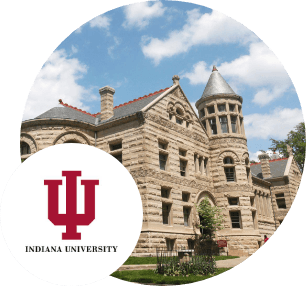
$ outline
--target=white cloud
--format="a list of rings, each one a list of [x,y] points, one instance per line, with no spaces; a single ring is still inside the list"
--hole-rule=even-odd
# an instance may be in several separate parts
[[[88,107],[83,105],[82,100],[86,99],[90,100],[95,97],[90,90],[85,89],[83,86],[79,85],[77,81],[82,78],[87,71],[87,66],[79,62],[78,58],[67,58],[66,50],[58,50],[53,53],[46,62],[40,71],[29,94],[26,105],[23,120],[31,119],[37,116],[51,108],[58,106],[58,100],[61,99],[70,105],[83,109],[87,109]]]
[[[119,46],[121,42],[119,38],[115,37],[114,38],[114,45],[113,45],[109,47],[108,48],[108,54],[109,54],[111,58],[115,58],[114,53],[113,53],[115,48]]]
[[[75,33],[80,34],[82,31],[83,25],[81,26],[74,31]]]
[[[108,29],[110,25],[111,20],[108,16],[102,15],[100,15],[96,17],[89,22],[90,27],[92,28],[94,27]]]
[[[166,9],[161,2],[158,1],[153,4],[151,6],[149,2],[145,2],[134,4],[129,5],[125,7],[124,8],[125,20],[123,24],[123,27],[128,28],[137,27],[135,28],[141,29],[145,28],[149,23],[150,20],[154,18],[160,17],[165,13]]]
[[[253,102],[261,106],[263,106],[280,97],[293,85],[287,73],[282,65],[272,51],[262,42],[250,43],[249,53],[248,55],[244,55],[230,62],[225,62],[218,65],[218,69],[222,75],[230,81],[232,88],[236,87],[234,90],[238,92],[236,88],[244,85],[255,88],[256,92],[253,99]],[[206,84],[211,72],[212,66],[208,66],[204,61],[200,61],[193,66],[193,70],[182,75],[181,78],[188,78],[191,84]]]
[[[244,116],[244,122],[246,135],[248,139],[256,138],[261,139],[271,139],[269,138],[278,139],[286,139],[287,135],[295,126],[304,121],[302,111],[301,109],[297,108],[292,109],[288,108],[275,108],[272,112],[264,114],[260,114],[256,113]]]
[[[76,48],[73,44],[71,47],[71,51],[70,55],[72,55],[78,52],[77,46]]]
[[[153,60],[156,65],[158,65],[162,59],[180,54],[189,51],[191,47],[198,45],[207,45],[229,43],[240,43],[244,44],[257,38],[251,31],[241,24],[219,12],[213,11],[210,13],[201,14],[198,9],[195,9],[187,12],[187,18],[186,23],[181,30],[173,30],[166,39],[150,38],[147,37],[142,43],[142,51],[145,56]]]
[[[193,71],[184,73],[185,74],[181,75],[181,78],[187,78],[190,80],[190,84],[194,85],[201,84],[206,84],[208,80],[211,73],[212,68],[207,66],[206,62],[202,61],[199,62],[193,65]]]

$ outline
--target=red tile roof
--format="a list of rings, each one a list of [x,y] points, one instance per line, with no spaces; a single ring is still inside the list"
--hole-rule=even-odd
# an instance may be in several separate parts
[[[133,100],[126,103],[124,103],[114,107],[114,109],[121,108],[119,107],[125,106],[129,104],[133,103],[146,98],[150,97],[159,93],[161,93],[169,89],[170,88],[164,88],[166,89],[162,89],[158,91],[156,91],[153,93],[151,93],[147,95],[143,96]]]
[[[141,100],[163,92],[169,89],[170,88],[167,88],[156,91],[153,93],[148,94],[133,100],[119,105],[114,107],[113,109],[116,109],[127,105]],[[67,104],[68,103],[63,103],[61,99],[59,99],[59,103],[64,106],[67,107],[71,108],[77,111],[81,112],[90,116],[95,117],[99,115],[101,113],[99,112],[95,114],[92,114],[72,106]]]
[[[281,161],[282,160],[286,160],[289,158],[281,158],[277,159],[269,160],[269,162]],[[252,163],[249,165],[253,166],[251,165],[257,165],[262,163],[260,162],[258,163]]]

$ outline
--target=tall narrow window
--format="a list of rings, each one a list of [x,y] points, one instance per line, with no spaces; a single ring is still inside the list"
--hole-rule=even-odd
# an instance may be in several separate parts
[[[172,120],[172,114],[169,114],[169,120]]]
[[[162,210],[163,224],[170,224],[170,211],[171,205],[162,203]]]
[[[235,105],[233,104],[229,104],[229,111],[231,112],[235,112]]]
[[[113,155],[113,157],[117,159],[121,164],[122,162],[122,154],[121,153],[119,154]]]
[[[206,124],[206,120],[203,120],[202,123],[205,129],[206,131],[207,129]]]
[[[183,124],[183,120],[178,118],[177,116],[176,119],[176,123],[182,125]]]
[[[211,114],[215,113],[215,109],[213,105],[212,106],[208,106],[207,109],[208,113]]]
[[[202,110],[199,110],[199,117],[201,118],[205,116],[205,112],[204,109],[200,109]]]
[[[231,168],[224,168],[227,181],[230,182],[236,181],[235,180],[235,168],[233,167]]]
[[[162,186],[161,191],[161,197],[165,198],[169,198],[170,194],[170,190],[166,188],[163,188]]]
[[[226,110],[226,108],[225,104],[222,104],[218,105],[218,111],[221,112],[225,112]]]
[[[231,121],[232,133],[237,133],[236,126],[236,121],[237,117],[233,116],[231,116]]]
[[[112,151],[122,149],[122,143],[120,142],[121,143],[110,144],[110,151]]]
[[[194,243],[195,245],[194,240],[189,239],[187,240],[188,244],[188,249],[190,250],[194,249]]]
[[[159,161],[160,169],[162,170],[166,170],[167,159],[167,155],[163,154],[159,154]]]
[[[166,242],[167,250],[169,251],[173,251],[174,249],[175,240],[173,239],[167,239]]]
[[[211,118],[210,120],[209,118],[209,122],[211,129],[212,134],[217,134],[217,129],[216,120],[215,118]]]
[[[184,206],[183,210],[184,216],[184,226],[189,226],[190,222],[189,223],[190,213],[190,208],[185,208]]]
[[[232,225],[232,228],[241,228],[241,223],[240,212],[238,211],[234,212],[230,212],[231,221]]]
[[[188,193],[183,192],[182,195],[182,201],[187,202],[189,201],[190,194]]]
[[[221,132],[224,133],[228,133],[228,129],[227,118],[226,116],[221,116],[223,117],[219,117],[219,119],[221,127]]]
[[[280,194],[275,194],[276,198],[276,201],[279,209],[286,209],[286,204],[285,200],[284,193],[278,193]]]
[[[166,150],[167,148],[167,143],[165,143],[160,141],[158,142],[158,146],[161,150],[162,149]]]
[[[20,154],[23,155],[31,154],[30,146],[26,143],[24,142],[23,141],[20,145]]]
[[[186,173],[187,161],[183,160],[180,160],[180,172],[181,176],[186,176]]]

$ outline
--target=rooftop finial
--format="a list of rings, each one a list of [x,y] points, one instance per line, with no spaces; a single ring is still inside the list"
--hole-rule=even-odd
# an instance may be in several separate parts
[[[172,78],[173,82],[173,85],[175,85],[179,84],[180,77],[178,75],[174,75]]]
[[[213,70],[211,71],[218,71],[218,70],[214,64],[213,66]]]

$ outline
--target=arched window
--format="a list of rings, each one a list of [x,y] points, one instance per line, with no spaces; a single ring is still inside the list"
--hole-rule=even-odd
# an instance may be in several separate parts
[[[183,116],[183,111],[179,108],[176,109],[177,114]]]
[[[224,160],[224,164],[233,164],[233,159],[230,157],[225,157]]]
[[[225,157],[223,161],[225,166],[224,169],[225,174],[227,182],[234,182],[236,180],[235,173],[235,168],[233,159],[230,157]]]
[[[31,150],[29,145],[27,143],[23,142],[21,142],[20,147],[20,154],[22,155],[26,155],[31,154]]]

